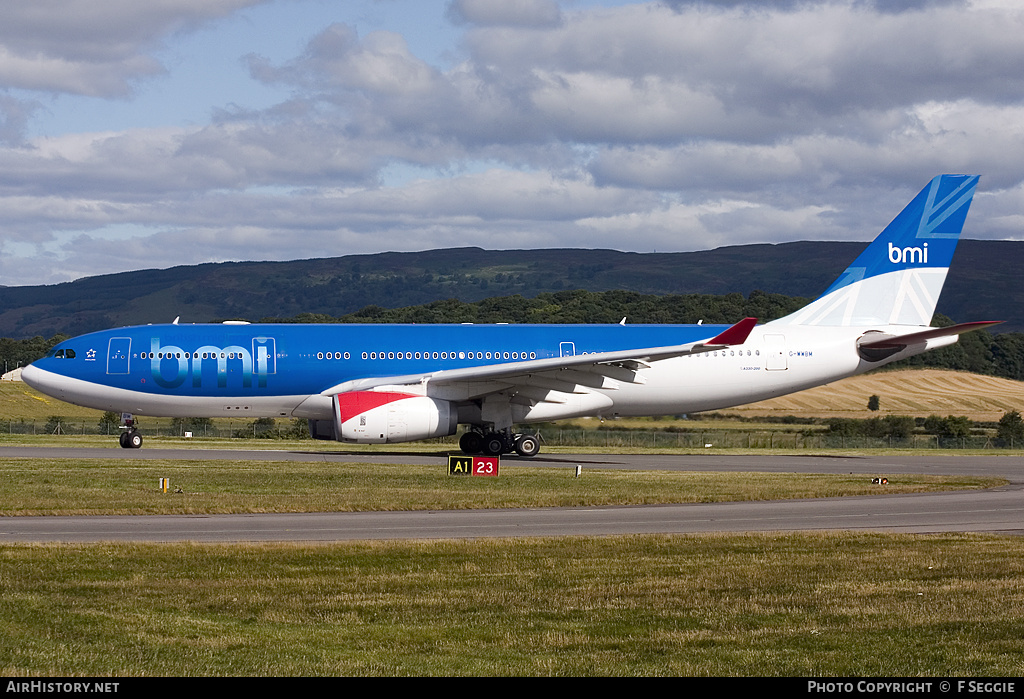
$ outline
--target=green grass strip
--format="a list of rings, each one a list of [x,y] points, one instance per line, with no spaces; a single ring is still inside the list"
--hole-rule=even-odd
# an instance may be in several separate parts
[[[1003,478],[919,475],[889,475],[889,485],[873,485],[869,475],[682,472],[585,469],[578,479],[572,469],[505,466],[497,479],[446,475],[447,464],[439,458],[437,466],[387,465],[369,463],[82,459],[47,460],[11,458],[0,460],[0,515],[143,514],[193,514],[332,511],[379,511],[617,505],[764,500],[986,488],[1004,484]],[[160,492],[159,478],[170,478],[170,492]]]
[[[842,534],[655,536],[513,540],[361,543],[330,545],[170,545],[0,546],[0,673],[10,676],[406,675],[1021,676],[1024,663],[1024,538],[970,535],[917,536]]]

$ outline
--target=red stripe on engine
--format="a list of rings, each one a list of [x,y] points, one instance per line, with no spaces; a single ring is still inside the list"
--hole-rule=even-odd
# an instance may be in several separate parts
[[[335,396],[335,403],[341,422],[345,422],[351,418],[380,406],[404,399],[417,397],[413,394],[390,392],[358,391],[339,394]]]

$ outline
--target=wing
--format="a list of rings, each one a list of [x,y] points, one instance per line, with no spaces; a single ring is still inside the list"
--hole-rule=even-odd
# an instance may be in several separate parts
[[[430,386],[427,394],[452,400],[466,400],[517,387],[532,395],[539,395],[545,391],[571,391],[578,385],[594,388],[606,387],[607,380],[643,383],[643,378],[636,372],[653,361],[715,350],[744,343],[757,322],[757,318],[745,318],[711,339],[674,346],[643,348],[495,364],[389,377],[374,377],[347,381],[322,391],[321,395],[328,396],[355,391],[369,390],[382,386],[407,386],[419,384]]]

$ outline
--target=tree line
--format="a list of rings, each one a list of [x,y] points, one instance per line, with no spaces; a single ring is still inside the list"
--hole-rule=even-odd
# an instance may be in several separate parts
[[[6,373],[20,367],[24,367],[33,361],[46,355],[52,347],[70,336],[59,334],[53,336],[48,339],[38,336],[28,339],[19,340],[7,338],[0,338],[0,362],[2,362],[2,371]]]
[[[657,295],[618,290],[599,292],[575,290],[545,293],[529,298],[519,295],[491,297],[473,303],[451,299],[397,308],[369,305],[356,312],[339,316],[303,312],[291,317],[264,317],[259,322],[304,323],[523,323],[610,324],[625,318],[627,323],[642,324],[731,323],[745,317],[756,317],[765,322],[787,315],[806,305],[808,299],[755,291],[745,297],[738,293],[719,295],[699,294]],[[1024,381],[1024,333],[992,333],[987,329],[961,335],[958,343],[890,365],[886,368],[943,368]],[[23,340],[0,338],[0,359],[6,371],[25,365],[44,355],[68,335],[58,334],[47,339],[40,336]],[[945,327],[954,321],[937,313],[932,325]]]
[[[676,295],[654,295],[620,290],[601,292],[574,290],[540,294],[530,299],[519,295],[488,298],[477,302],[466,302],[452,299],[399,308],[385,308],[372,304],[354,313],[338,316],[306,313],[287,318],[273,317],[263,318],[261,322],[308,323],[554,323],[586,324],[617,323],[624,317],[628,323],[732,323],[744,317],[756,317],[765,322],[785,316],[805,306],[808,299],[755,291],[746,297],[738,293],[719,295],[696,294]],[[962,334],[957,343],[888,365],[885,369],[922,368],[949,369],[1024,381],[1024,333],[993,333],[987,329]],[[941,328],[955,323],[948,317],[936,313],[931,324]]]
[[[852,418],[829,418],[823,421],[828,425],[830,434],[848,437],[860,437],[906,439],[916,432],[947,438],[955,438],[960,439],[970,437],[975,429],[995,428],[997,440],[1004,444],[1021,444],[1024,440],[1024,419],[1017,410],[1005,412],[997,423],[977,423],[964,416],[951,415],[944,417],[933,415],[923,418],[895,415],[862,419]]]

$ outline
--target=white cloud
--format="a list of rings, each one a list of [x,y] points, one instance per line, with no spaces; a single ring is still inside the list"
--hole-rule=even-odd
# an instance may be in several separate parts
[[[133,81],[160,73],[165,70],[152,55],[170,35],[227,15],[239,9],[266,0],[104,0],[35,0],[25,3],[7,3],[0,26],[0,85],[47,92],[62,92],[95,96],[123,96],[131,92]]]
[[[493,248],[577,246],[668,250],[813,238],[868,239],[935,173],[981,172],[983,189],[969,219],[969,236],[1019,237],[1024,148],[1024,14],[1018,4],[939,2],[646,2],[607,7],[578,2],[460,0],[433,11],[459,21],[463,42],[448,48],[444,67],[417,55],[409,23],[367,23],[366,13],[406,8],[400,1],[363,5],[364,14],[338,12],[288,58],[271,60],[256,41],[239,55],[253,79],[290,95],[269,109],[215,103],[205,123],[19,139],[47,90],[122,99],[140,82],[174,68],[160,63],[158,47],[254,4],[255,0],[68,3],[62,14],[49,1],[17,7],[11,24],[0,27],[0,86],[25,88],[0,98],[0,232],[0,249],[10,254],[1,283],[25,283],[99,271],[223,259],[275,259],[469,245]]]

